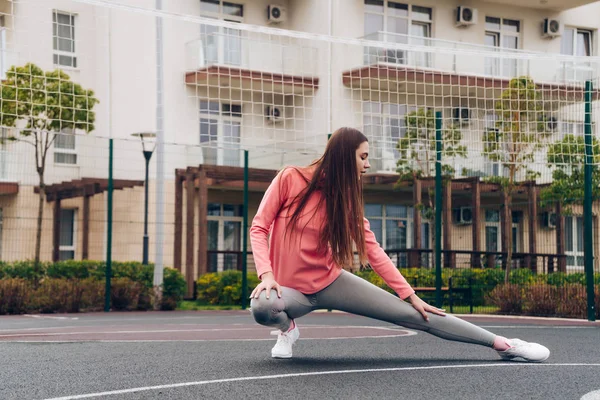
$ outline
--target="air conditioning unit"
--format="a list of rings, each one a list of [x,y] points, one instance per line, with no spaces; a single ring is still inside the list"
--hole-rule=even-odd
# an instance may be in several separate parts
[[[454,121],[463,125],[469,123],[470,115],[470,111],[468,108],[462,107],[458,107],[453,109],[453,117]]]
[[[543,227],[551,229],[555,229],[556,228],[557,220],[557,214],[553,212],[544,212],[542,216],[542,223]]]
[[[283,108],[275,106],[267,106],[265,112],[266,119],[272,122],[275,122],[280,121],[284,119],[284,112]]]
[[[456,26],[464,26],[473,25],[477,23],[477,9],[471,8],[472,7],[458,6],[457,9],[456,22]]]
[[[275,24],[283,22],[286,20],[286,10],[283,6],[274,4],[267,5],[267,20],[269,24]]]
[[[473,214],[472,209],[471,207],[462,207],[455,209],[455,222],[460,225],[467,225],[472,223],[472,218]]]
[[[543,24],[543,31],[542,36],[547,38],[558,37],[562,35],[563,30],[563,26],[560,20],[548,18],[545,18]]]

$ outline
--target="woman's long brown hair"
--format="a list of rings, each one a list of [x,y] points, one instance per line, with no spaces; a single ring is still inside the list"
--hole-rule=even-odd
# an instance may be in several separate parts
[[[328,244],[331,246],[333,261],[340,267],[353,265],[354,243],[362,265],[367,261],[363,219],[364,215],[363,191],[357,168],[356,151],[363,142],[368,141],[366,136],[356,129],[344,127],[334,132],[327,144],[324,154],[317,160],[310,165],[316,169],[307,187],[293,200],[291,205],[297,205],[287,225],[286,230],[295,228],[311,196],[316,192],[321,192],[322,196],[315,212],[322,207],[324,200],[326,208],[326,220],[322,221],[318,252],[326,252]]]

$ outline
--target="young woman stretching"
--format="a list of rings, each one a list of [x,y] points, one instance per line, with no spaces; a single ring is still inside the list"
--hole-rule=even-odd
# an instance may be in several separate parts
[[[420,299],[378,243],[363,213],[363,194],[361,177],[370,166],[368,161],[369,147],[366,136],[353,128],[341,128],[332,135],[321,158],[306,168],[287,168],[279,173],[266,191],[250,229],[251,243],[257,272],[262,282],[251,293],[251,311],[257,323],[279,329],[278,340],[272,351],[273,358],[292,358],[292,347],[299,337],[299,329],[294,320],[316,309],[335,309],[396,324],[408,328],[427,332],[445,339],[481,345],[492,348],[505,360],[518,358],[534,362],[545,361],[549,355],[549,350],[539,344],[501,337],[470,323],[445,313]],[[341,267],[352,265],[356,248],[362,266],[368,261],[372,267],[396,293],[397,297],[346,271]]]

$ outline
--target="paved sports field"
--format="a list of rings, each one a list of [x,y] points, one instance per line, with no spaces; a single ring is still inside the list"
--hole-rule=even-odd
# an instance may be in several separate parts
[[[121,399],[403,399],[600,399],[600,324],[569,320],[492,317],[465,317],[471,321],[504,336],[539,342],[550,348],[552,356],[541,365],[501,361],[494,351],[483,347],[445,341],[432,336],[372,320],[341,313],[315,313],[297,320],[302,335],[291,360],[270,359],[270,350],[275,341],[270,329],[255,324],[247,311],[221,311],[215,312],[110,313],[39,316],[0,316],[0,399],[100,398]]]

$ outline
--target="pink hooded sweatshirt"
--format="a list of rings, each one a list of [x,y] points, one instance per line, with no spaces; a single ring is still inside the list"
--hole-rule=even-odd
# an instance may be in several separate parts
[[[308,184],[299,171],[310,181],[312,170],[288,168],[280,172],[274,179],[264,195],[250,229],[250,235],[252,250],[257,272],[259,277],[266,272],[272,272],[278,284],[295,289],[305,294],[313,294],[327,287],[341,274],[341,269],[334,263],[330,248],[326,254],[317,252],[321,223],[327,217],[324,206],[314,212],[321,196],[318,192],[312,195],[298,221],[297,227],[284,238],[286,226],[293,212],[280,211],[291,204],[293,200]],[[378,243],[366,217],[364,221],[367,256],[371,266],[398,295],[401,299],[405,299],[414,293],[414,291]]]

